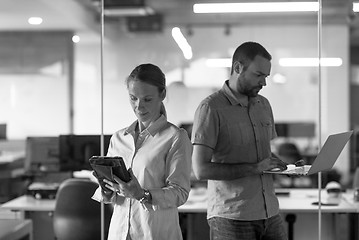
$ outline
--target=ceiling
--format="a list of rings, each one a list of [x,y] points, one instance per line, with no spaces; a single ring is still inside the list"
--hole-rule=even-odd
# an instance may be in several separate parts
[[[98,34],[100,31],[100,14],[94,6],[92,0],[1,0],[0,17],[0,31],[27,30],[71,30],[85,34]],[[316,14],[312,13],[299,14],[295,13],[287,14],[206,14],[194,14],[192,8],[194,3],[203,2],[219,2],[212,0],[200,0],[196,1],[192,0],[148,0],[144,3],[150,7],[157,13],[163,15],[163,22],[164,26],[177,26],[208,27],[222,25],[268,24],[282,24],[286,23],[297,24],[316,24],[318,18]],[[326,0],[322,2],[323,24],[330,23],[348,23],[351,28],[352,36],[356,38],[359,36],[359,22],[358,17],[351,13],[351,4],[352,0]],[[113,23],[108,26],[117,25],[116,29],[124,29],[117,26],[125,25],[126,19],[123,17],[105,18],[105,23]],[[32,26],[28,25],[27,20],[31,16],[41,16],[45,21],[39,26]],[[239,2],[239,1],[229,0],[228,2]],[[244,2],[249,2],[254,0],[240,1]]]

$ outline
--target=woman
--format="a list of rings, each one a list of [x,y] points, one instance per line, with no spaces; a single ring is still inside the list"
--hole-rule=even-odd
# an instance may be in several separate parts
[[[143,64],[136,67],[131,73],[126,82],[129,95],[130,103],[137,118],[130,126],[118,131],[112,136],[107,156],[121,156],[129,170],[131,180],[126,183],[116,177],[114,182],[104,180],[100,183],[101,187],[102,201],[115,204],[109,230],[108,240],[121,240],[130,239],[135,240],[144,239],[149,240],[172,239],[170,240],[182,239],[177,207],[186,202],[190,189],[190,178],[192,145],[185,130],[179,128],[167,121],[163,101],[166,95],[165,76],[158,66],[151,64]]]

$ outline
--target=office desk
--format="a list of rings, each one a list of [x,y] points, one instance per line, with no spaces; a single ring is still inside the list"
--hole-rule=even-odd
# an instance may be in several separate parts
[[[0,240],[32,240],[32,232],[33,230],[32,225],[32,221],[30,220],[5,219],[4,219],[0,219]]]
[[[311,213],[317,213],[319,209],[319,206],[312,203],[318,202],[319,195],[319,191],[316,189],[290,189],[290,196],[278,196],[279,203],[281,212]],[[321,205],[321,213],[359,213],[359,209],[355,203],[354,200],[352,191],[349,191],[342,194],[341,200],[339,204],[335,206],[331,206]],[[321,195],[322,202],[325,202],[328,196],[325,190],[322,190]]]
[[[287,195],[278,195],[281,213],[284,219],[287,214],[295,214],[297,218],[295,226],[295,239],[317,239],[316,237],[310,238],[307,234],[317,235],[318,223],[318,206],[311,203],[318,201],[318,189],[284,189],[290,193]],[[336,206],[321,206],[323,238],[327,240],[332,239],[338,240],[343,239],[347,240],[350,239],[348,227],[349,223],[348,216],[352,214],[351,218],[356,217],[359,212],[359,203],[354,202],[352,190],[343,194],[340,204]],[[19,212],[19,218],[29,218],[33,219],[34,231],[34,239],[38,240],[43,239],[51,239],[49,238],[41,238],[36,229],[39,225],[41,229],[45,228],[43,223],[37,223],[36,214],[42,213],[42,218],[49,218],[52,224],[51,214],[55,208],[55,200],[37,200],[31,196],[22,196],[5,203],[0,207]],[[191,190],[188,201],[184,205],[179,207],[179,213],[190,214],[187,225],[191,231],[198,231],[202,228],[196,228],[195,224],[201,221],[205,223],[207,210],[206,191],[205,187]],[[323,189],[322,194],[322,201],[327,197],[326,193]],[[47,227],[52,230],[52,225]]]
[[[24,195],[14,199],[1,205],[0,207],[6,209],[16,212],[17,219],[31,219],[33,228],[33,236],[34,240],[45,240],[54,239],[54,236],[52,220],[52,215],[55,208],[55,200],[38,200],[31,196]]]
[[[55,208],[55,200],[44,199],[38,200],[33,197],[34,196],[27,195],[23,195],[1,205],[1,208],[9,209],[9,210],[22,212],[20,211],[36,211],[53,212]]]
[[[299,240],[314,239],[318,239],[318,226],[319,217],[318,213],[319,209],[318,205],[311,204],[318,201],[319,193],[318,189],[279,189],[281,193],[288,192],[288,195],[278,195],[280,209],[280,213],[284,219],[295,216],[294,230],[294,239]],[[359,203],[353,201],[353,192],[350,190],[343,194],[340,203],[336,206],[321,206],[321,231],[322,239],[329,240],[347,240],[358,239],[358,234],[357,230],[358,226]],[[203,222],[201,227],[195,226],[196,222],[201,222],[205,221],[207,208],[206,193],[206,189],[196,189],[191,191],[187,203],[178,208],[180,212],[202,214],[201,218],[197,215],[193,214],[188,220],[190,231],[198,231],[198,228],[203,227]],[[322,190],[321,195],[322,202],[326,201],[327,195],[326,190]]]
[[[317,189],[280,189],[282,193],[284,192],[288,192],[288,195],[278,195],[280,210],[283,213],[293,213],[291,212],[300,213],[318,213],[318,205],[314,205],[311,203],[318,201],[319,193]],[[200,188],[202,189],[197,189],[191,190],[188,200],[184,205],[179,207],[179,212],[200,213],[205,213],[207,209],[206,193],[206,189]],[[342,198],[339,205],[335,206],[327,206],[321,205],[321,213],[359,213],[359,202],[354,202],[353,195],[353,191],[348,191],[342,194]],[[321,196],[322,202],[327,198],[327,194],[325,190],[322,190]]]
[[[317,202],[318,200],[319,193],[317,189],[292,189],[289,197],[278,197],[281,213],[284,219],[289,214],[294,214],[296,221],[294,225],[294,239],[318,239],[319,213],[318,215],[319,205],[313,205],[313,202]],[[320,210],[321,212],[321,233],[322,239],[347,240],[357,239],[358,235],[358,217],[359,209],[354,200],[352,191],[348,190],[347,192],[343,193],[340,202],[337,206],[328,206],[322,205]],[[326,201],[328,196],[325,190],[322,190],[321,195],[322,202]],[[311,230],[316,229],[316,232]]]

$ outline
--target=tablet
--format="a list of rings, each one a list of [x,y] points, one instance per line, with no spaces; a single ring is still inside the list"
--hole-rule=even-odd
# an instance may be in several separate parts
[[[126,182],[130,181],[130,175],[122,158],[122,157],[117,156],[113,157],[101,156],[92,156],[89,160],[90,164],[92,168],[100,178],[104,178],[115,183],[114,176],[116,176],[122,180],[122,181]]]

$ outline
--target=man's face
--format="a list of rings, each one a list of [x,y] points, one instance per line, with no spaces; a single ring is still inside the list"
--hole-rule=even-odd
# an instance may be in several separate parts
[[[247,69],[242,71],[238,78],[237,87],[239,92],[250,97],[256,97],[263,86],[266,86],[266,79],[270,74],[271,68],[271,64],[269,60],[261,56],[256,56],[250,64]]]

